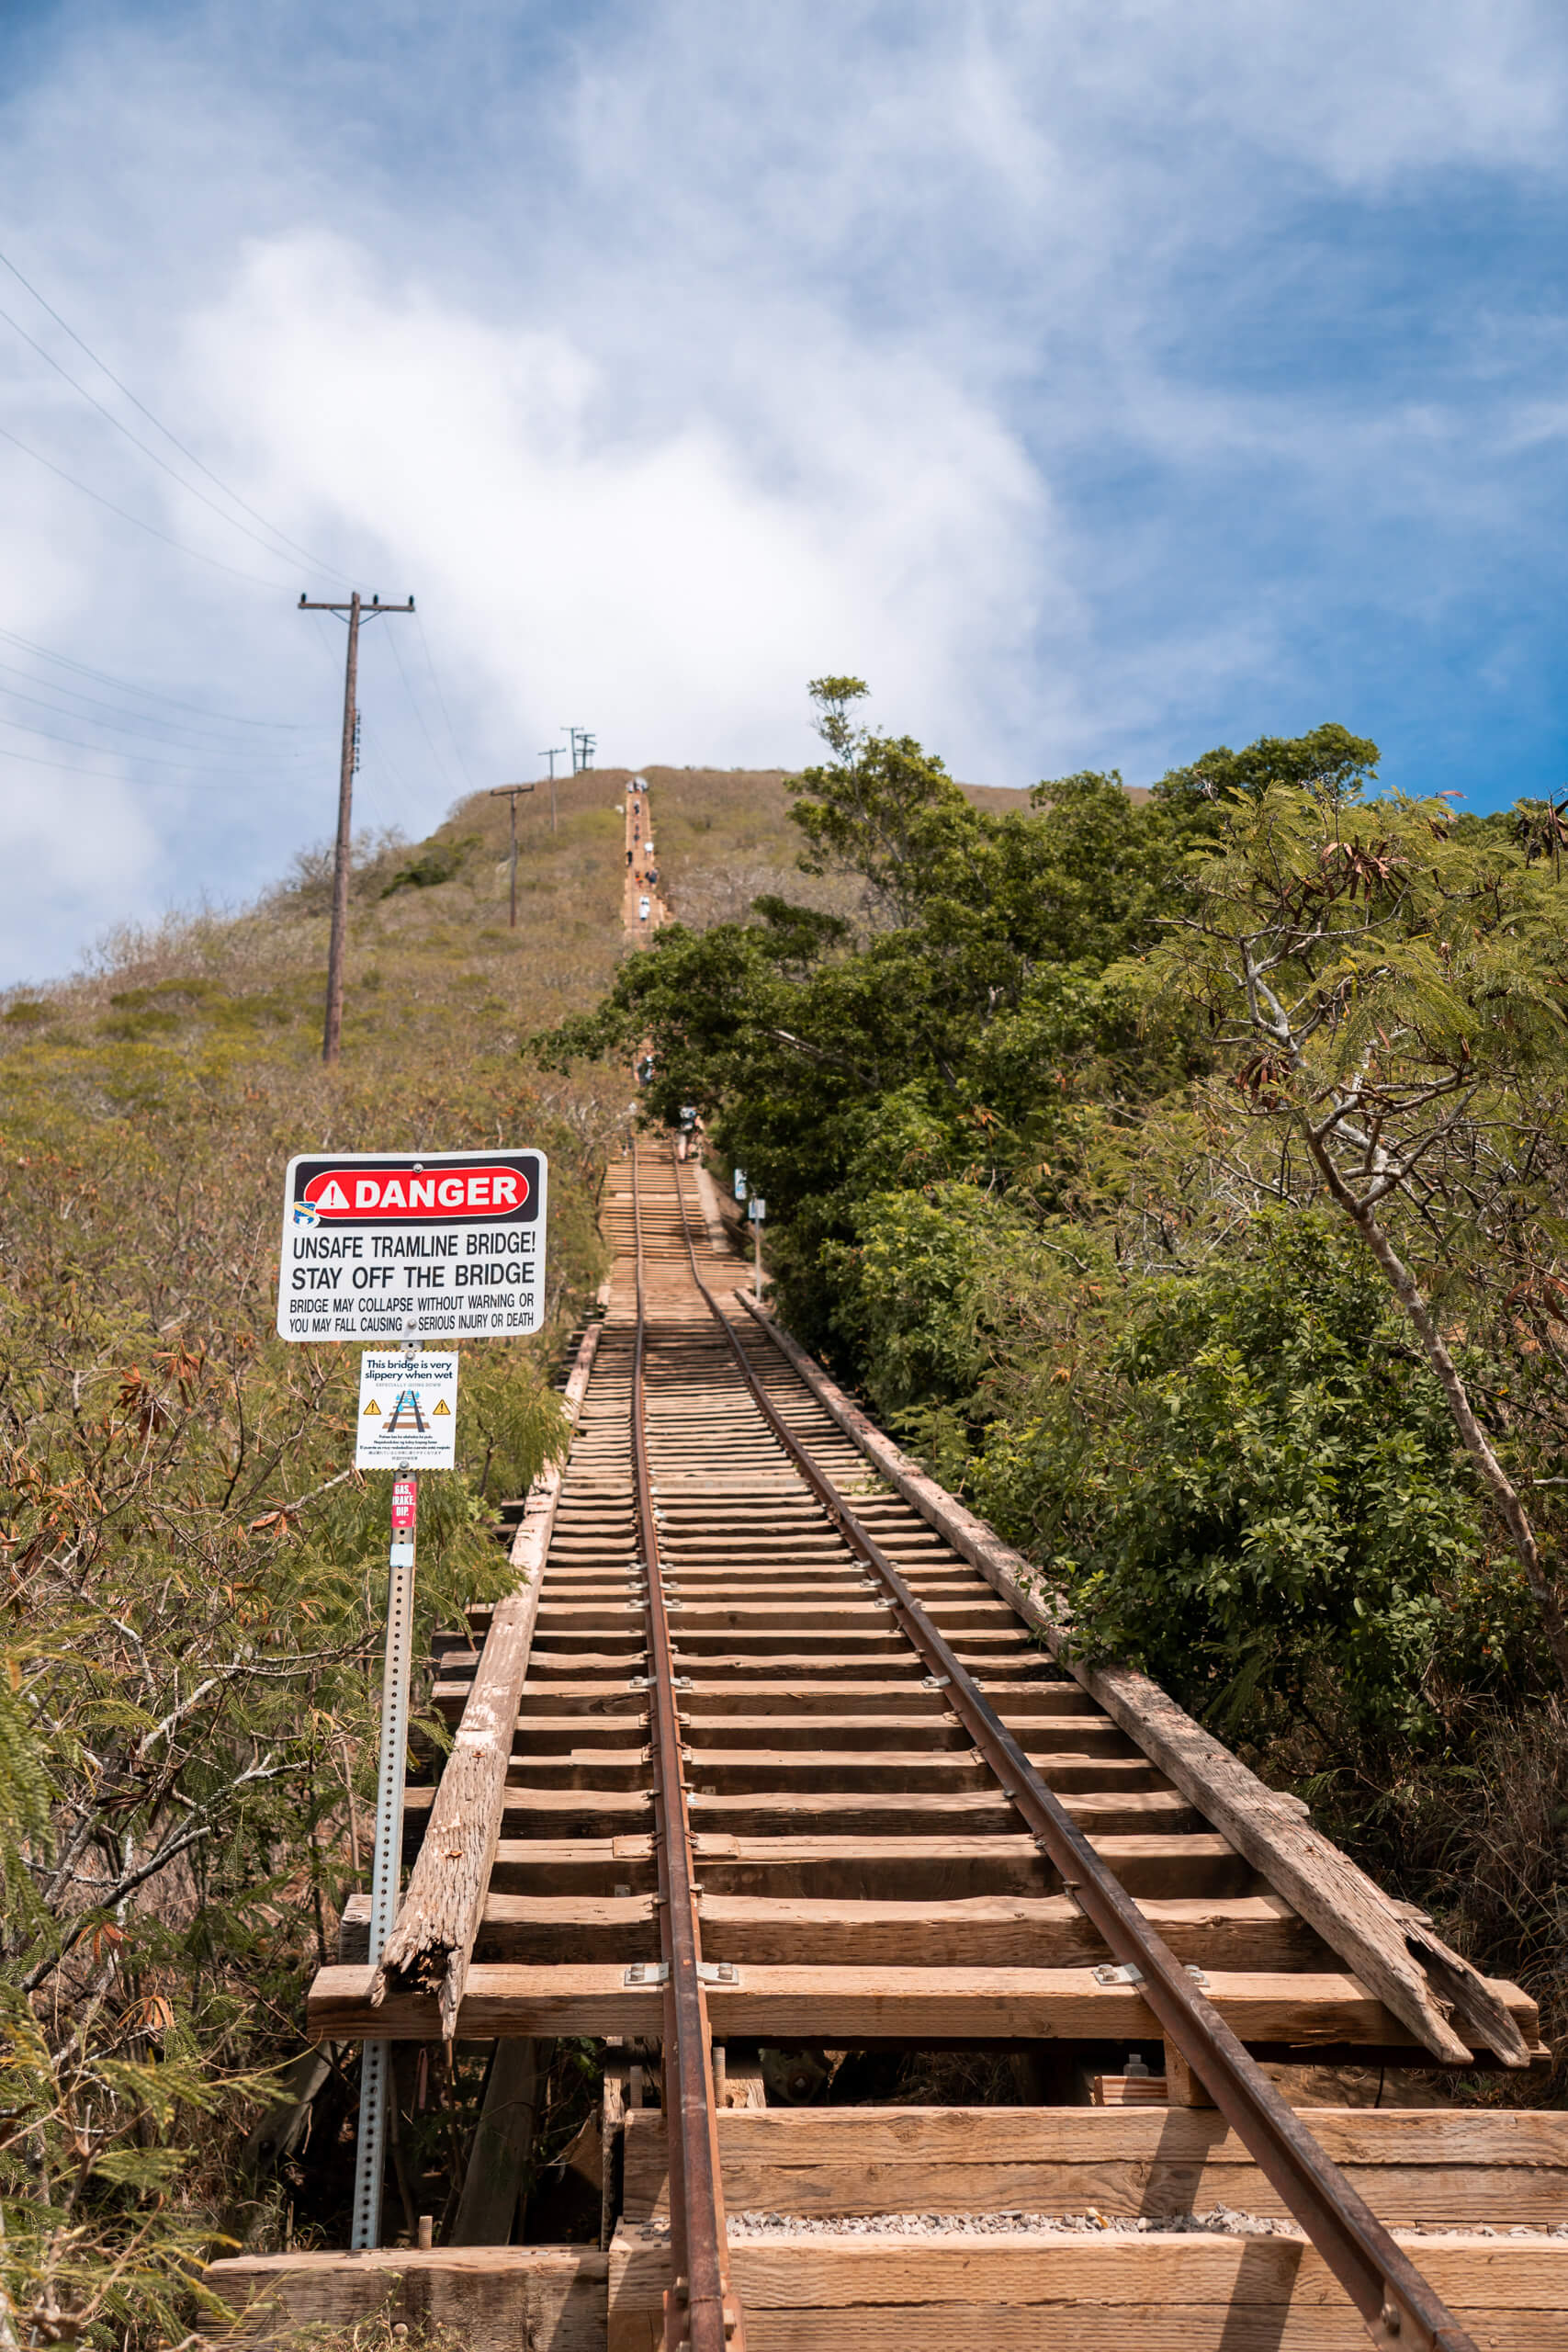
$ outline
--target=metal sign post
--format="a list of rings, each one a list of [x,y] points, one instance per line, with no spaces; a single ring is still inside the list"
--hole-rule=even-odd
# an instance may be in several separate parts
[[[392,1473],[389,1574],[368,1959],[377,1967],[395,1923],[400,1900],[412,1644],[418,1470],[454,1469],[458,1360],[455,1342],[530,1334],[543,1325],[547,1159],[533,1148],[384,1153],[336,1152],[324,1147],[291,1159],[286,1170],[276,1323],[280,1338],[298,1345],[368,1342],[361,1360],[354,1466]],[[354,2251],[378,2245],[388,2131],[395,2126],[389,2040],[367,2040],[364,2047],[352,2226]]]
[[[395,1919],[400,1891],[412,1632],[418,1473],[402,1470],[393,1476],[391,1501],[388,1620],[384,1665],[376,1830],[368,1946],[369,1965],[376,1966]],[[351,2245],[355,2251],[374,2249],[378,2245],[391,2045],[385,2040],[364,2042]],[[404,1350],[412,1374],[420,1346],[414,1340]]]
[[[753,1193],[747,1203],[748,1215],[752,1226],[754,1240],[754,1273],[753,1282],[754,1296],[759,1302],[762,1295],[762,1276],[761,1249],[762,1226],[766,1214],[766,1201]]]

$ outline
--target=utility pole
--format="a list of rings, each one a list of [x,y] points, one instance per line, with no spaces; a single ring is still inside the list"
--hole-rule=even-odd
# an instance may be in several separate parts
[[[519,793],[531,793],[536,787],[533,783],[520,783],[491,788],[489,797],[510,797],[510,928],[515,930],[517,918],[517,837],[516,799]]]
[[[597,740],[596,735],[583,729],[573,727],[567,729],[570,742],[571,772],[575,774],[591,768]]]
[[[356,762],[358,722],[356,694],[359,630],[362,623],[387,613],[412,613],[415,608],[412,594],[404,605],[382,607],[377,594],[366,605],[357,590],[346,602],[310,602],[302,592],[298,609],[346,615],[348,631],[344,717],[322,1060],[330,1067],[339,1059],[344,978],[343,975],[351,854],[352,782]]]
[[[557,798],[555,787],[556,779],[554,763],[556,757],[568,756],[565,746],[543,751],[536,756],[545,757],[548,763],[548,777],[550,787],[551,824],[552,834],[557,831]]]

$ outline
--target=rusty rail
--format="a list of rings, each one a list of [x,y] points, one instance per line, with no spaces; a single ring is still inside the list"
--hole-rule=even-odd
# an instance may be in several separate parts
[[[671,1149],[681,1221],[694,1280],[728,1342],[755,1404],[851,1551],[878,1578],[892,1600],[896,1619],[926,1662],[1036,1843],[1059,1871],[1065,1889],[1095,1927],[1172,2043],[1181,2052],[1358,2309],[1374,2344],[1405,2352],[1477,2352],[1471,2337],[1313,2136],[1062,1806],[888,1557],[778,1412],[734,1329],[699,1272],[675,1157]],[[641,1340],[639,1232],[639,1358]]]
[[[531,1487],[510,1555],[520,1583],[495,1609],[397,1922],[378,1962],[370,1997],[373,2007],[381,2007],[389,1990],[436,1993],[445,2041],[453,2041],[485,1901],[500,1830],[518,1710],[532,1648],[547,1552],[565,1472],[566,1453],[544,1466]],[[575,1424],[591,1377],[603,1326],[593,1321],[583,1333],[561,1401],[569,1421]]]
[[[745,2352],[741,2313],[729,2287],[727,2233],[717,2145],[716,2107],[681,1726],[647,1441],[645,1380],[646,1331],[643,1249],[637,1156],[634,1146],[632,1163],[637,1309],[632,1385],[632,1463],[642,1568],[646,1574],[659,1914],[663,1979],[663,2094],[668,2141],[671,2222],[671,2284],[666,2294],[664,2342],[670,2352],[685,2341],[697,2352]]]

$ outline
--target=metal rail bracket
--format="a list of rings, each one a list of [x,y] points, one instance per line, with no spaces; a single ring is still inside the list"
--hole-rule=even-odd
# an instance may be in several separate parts
[[[1145,1982],[1145,1973],[1136,1963],[1103,1963],[1096,1965],[1092,1972],[1094,1977],[1101,1985],[1140,1984]],[[1207,1988],[1210,1979],[1197,1963],[1186,1963],[1186,1972],[1200,1987]]]

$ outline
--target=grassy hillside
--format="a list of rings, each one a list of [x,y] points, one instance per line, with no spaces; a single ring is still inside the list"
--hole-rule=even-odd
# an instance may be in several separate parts
[[[94,2331],[132,2344],[188,2324],[184,2278],[221,2229],[257,2245],[344,2237],[344,2165],[335,2149],[355,2097],[352,2071],[321,2093],[310,2152],[247,2178],[234,2157],[268,2093],[254,2069],[290,2061],[301,2043],[301,1995],[347,1893],[367,1883],[386,1497],[350,1470],[355,1349],[285,1347],[271,1335],[282,1168],[291,1151],[534,1140],[552,1155],[549,1327],[537,1340],[465,1352],[457,1474],[429,1486],[421,1514],[420,1609],[425,1627],[500,1585],[502,1556],[487,1532],[499,1497],[520,1490],[560,1437],[549,1381],[563,1334],[604,1269],[593,1215],[605,1157],[631,1113],[623,1059],[545,1074],[519,1057],[520,1040],[598,1000],[620,961],[624,770],[561,780],[555,832],[545,789],[520,803],[519,928],[507,926],[506,803],[475,796],[423,843],[366,842],[355,869],[341,1067],[320,1064],[330,865],[317,854],[240,914],[178,919],[108,940],[80,976],[0,1000],[0,2035],[11,2051],[0,2174],[17,2334]],[[652,770],[660,865],[678,910],[700,920],[790,877],[783,777]]]
[[[506,801],[473,795],[423,842],[365,841],[354,868],[341,1066],[320,1063],[331,858],[310,854],[247,909],[118,933],[68,981],[0,998],[0,2034],[16,2052],[6,2093],[17,2124],[0,2154],[7,2270],[21,2335],[95,2332],[132,2344],[187,2325],[186,2276],[222,2229],[253,2245],[344,2238],[340,2139],[356,2096],[352,2068],[319,2093],[309,2149],[247,2177],[235,2154],[269,2093],[254,2070],[290,2062],[301,2043],[301,1995],[346,1894],[367,1880],[386,1498],[350,1469],[356,1350],[285,1347],[271,1335],[282,1168],[292,1151],[538,1142],[552,1155],[548,1329],[536,1340],[466,1351],[459,1406],[459,1467],[421,1506],[420,1613],[425,1627],[500,1585],[502,1557],[488,1533],[497,1498],[522,1488],[561,1435],[550,1384],[562,1337],[604,1268],[594,1211],[605,1160],[634,1112],[624,1054],[547,1071],[524,1041],[599,1001],[628,954],[621,928],[625,769],[558,780],[554,830],[545,786],[519,802],[519,925],[509,927]],[[852,913],[857,880],[802,876],[783,773],[649,768],[662,892],[699,933],[773,890]],[[571,2126],[578,2085],[567,2062],[547,2138]]]

